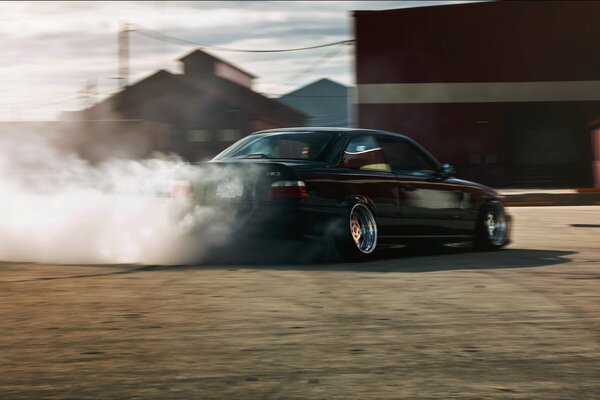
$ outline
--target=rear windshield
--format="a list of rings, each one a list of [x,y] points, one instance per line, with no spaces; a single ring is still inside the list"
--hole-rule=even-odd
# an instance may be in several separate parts
[[[325,149],[334,139],[336,135],[334,132],[283,132],[272,132],[247,136],[234,144],[215,157],[214,160],[222,160],[234,158],[248,158],[283,159],[312,160],[321,160]]]

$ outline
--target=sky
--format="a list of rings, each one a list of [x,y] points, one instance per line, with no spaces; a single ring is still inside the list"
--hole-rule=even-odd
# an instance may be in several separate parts
[[[44,2],[4,1],[0,3],[0,120],[54,120],[59,118],[60,112],[77,110],[118,91],[118,30],[126,21],[139,29],[130,33],[130,71],[129,82],[133,83],[163,68],[175,73],[181,72],[178,59],[198,46],[169,43],[144,35],[142,29],[155,31],[191,42],[223,47],[249,49],[277,49],[301,47],[352,39],[352,10],[377,10],[453,3],[449,1],[207,1],[188,2],[158,1]],[[349,44],[312,50],[280,53],[245,53],[210,51],[215,55],[255,75],[254,89],[271,97],[277,97],[321,78],[328,78],[347,85],[353,85],[353,48]]]

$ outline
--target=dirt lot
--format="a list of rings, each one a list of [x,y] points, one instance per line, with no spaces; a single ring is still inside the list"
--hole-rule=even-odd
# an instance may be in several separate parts
[[[212,399],[432,399],[600,399],[600,207],[524,207],[511,210],[515,216],[515,241],[508,249],[493,253],[446,251],[430,254],[400,252],[366,264],[321,263],[298,264],[296,254],[289,254],[289,262],[244,262],[243,255],[238,262],[183,267],[121,266],[66,266],[0,263],[0,399]]]

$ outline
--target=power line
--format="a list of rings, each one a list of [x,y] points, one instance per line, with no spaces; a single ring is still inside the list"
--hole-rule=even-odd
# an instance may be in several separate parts
[[[341,44],[340,46],[336,47],[318,59],[311,65],[307,68],[293,75],[285,81],[284,86],[286,86],[292,81],[298,81],[306,75],[325,62],[339,53],[342,48]]]
[[[217,51],[230,52],[255,53],[269,53],[288,52],[309,50],[334,46],[341,45],[347,45],[355,42],[354,38],[335,42],[303,47],[282,49],[245,49],[224,47],[204,44],[168,35],[161,32],[144,28],[136,24],[131,24],[135,29],[129,30],[144,36],[169,43],[180,45],[191,46]]]
[[[316,68],[320,66],[330,59],[337,55],[343,46],[339,45],[313,62],[310,66],[296,73],[285,80],[283,85],[287,86],[293,81],[298,81],[306,75],[311,72]],[[337,97],[339,98],[348,96],[328,96],[310,95],[302,96],[304,95],[283,94],[265,93],[261,92],[261,94],[282,97],[280,96],[299,97],[311,97],[315,98],[324,97]]]
[[[67,104],[77,101],[79,99],[76,97],[71,97],[73,98],[54,101],[45,102],[37,103],[35,102],[23,103],[16,105],[6,105],[0,106],[0,109],[9,110],[33,109],[40,109],[46,106],[60,105]]]
[[[47,98],[43,101],[39,102],[34,100],[32,101],[25,101],[17,103],[7,104],[9,103],[0,104],[0,110],[7,110],[34,109],[39,109],[45,106],[62,105],[69,104],[77,101],[81,99],[79,95],[64,95],[60,96]],[[100,93],[95,93],[99,97],[115,94],[113,90],[107,90]]]
[[[4,103],[0,104],[0,107],[16,107],[27,106],[33,104],[47,104],[48,102],[53,103],[57,101],[68,101],[72,99],[74,95],[70,94],[68,95],[64,95],[52,97],[46,97],[44,102],[36,102],[36,100],[39,100],[39,97],[32,101],[31,100],[27,100],[11,103]]]

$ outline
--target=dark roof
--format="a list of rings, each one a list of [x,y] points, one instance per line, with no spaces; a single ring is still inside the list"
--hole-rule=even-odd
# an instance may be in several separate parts
[[[133,90],[141,85],[152,82],[175,77],[175,75],[166,70],[162,69],[132,84],[127,86],[120,91],[102,100],[87,108],[86,110],[95,109],[108,106],[119,99],[127,95],[129,91]]]
[[[257,78],[257,76],[246,71],[236,66],[229,62],[212,55],[202,50],[196,49],[184,56],[176,60],[183,62],[187,62],[186,61],[191,58],[208,59],[225,64],[252,78]]]
[[[185,77],[185,75],[176,75],[177,78],[183,81],[187,85],[194,87],[241,109],[248,109],[260,113],[261,106],[274,112],[297,118],[306,118],[305,114],[273,99],[269,98],[246,87],[222,78],[217,77],[213,80],[209,81],[203,81]]]

